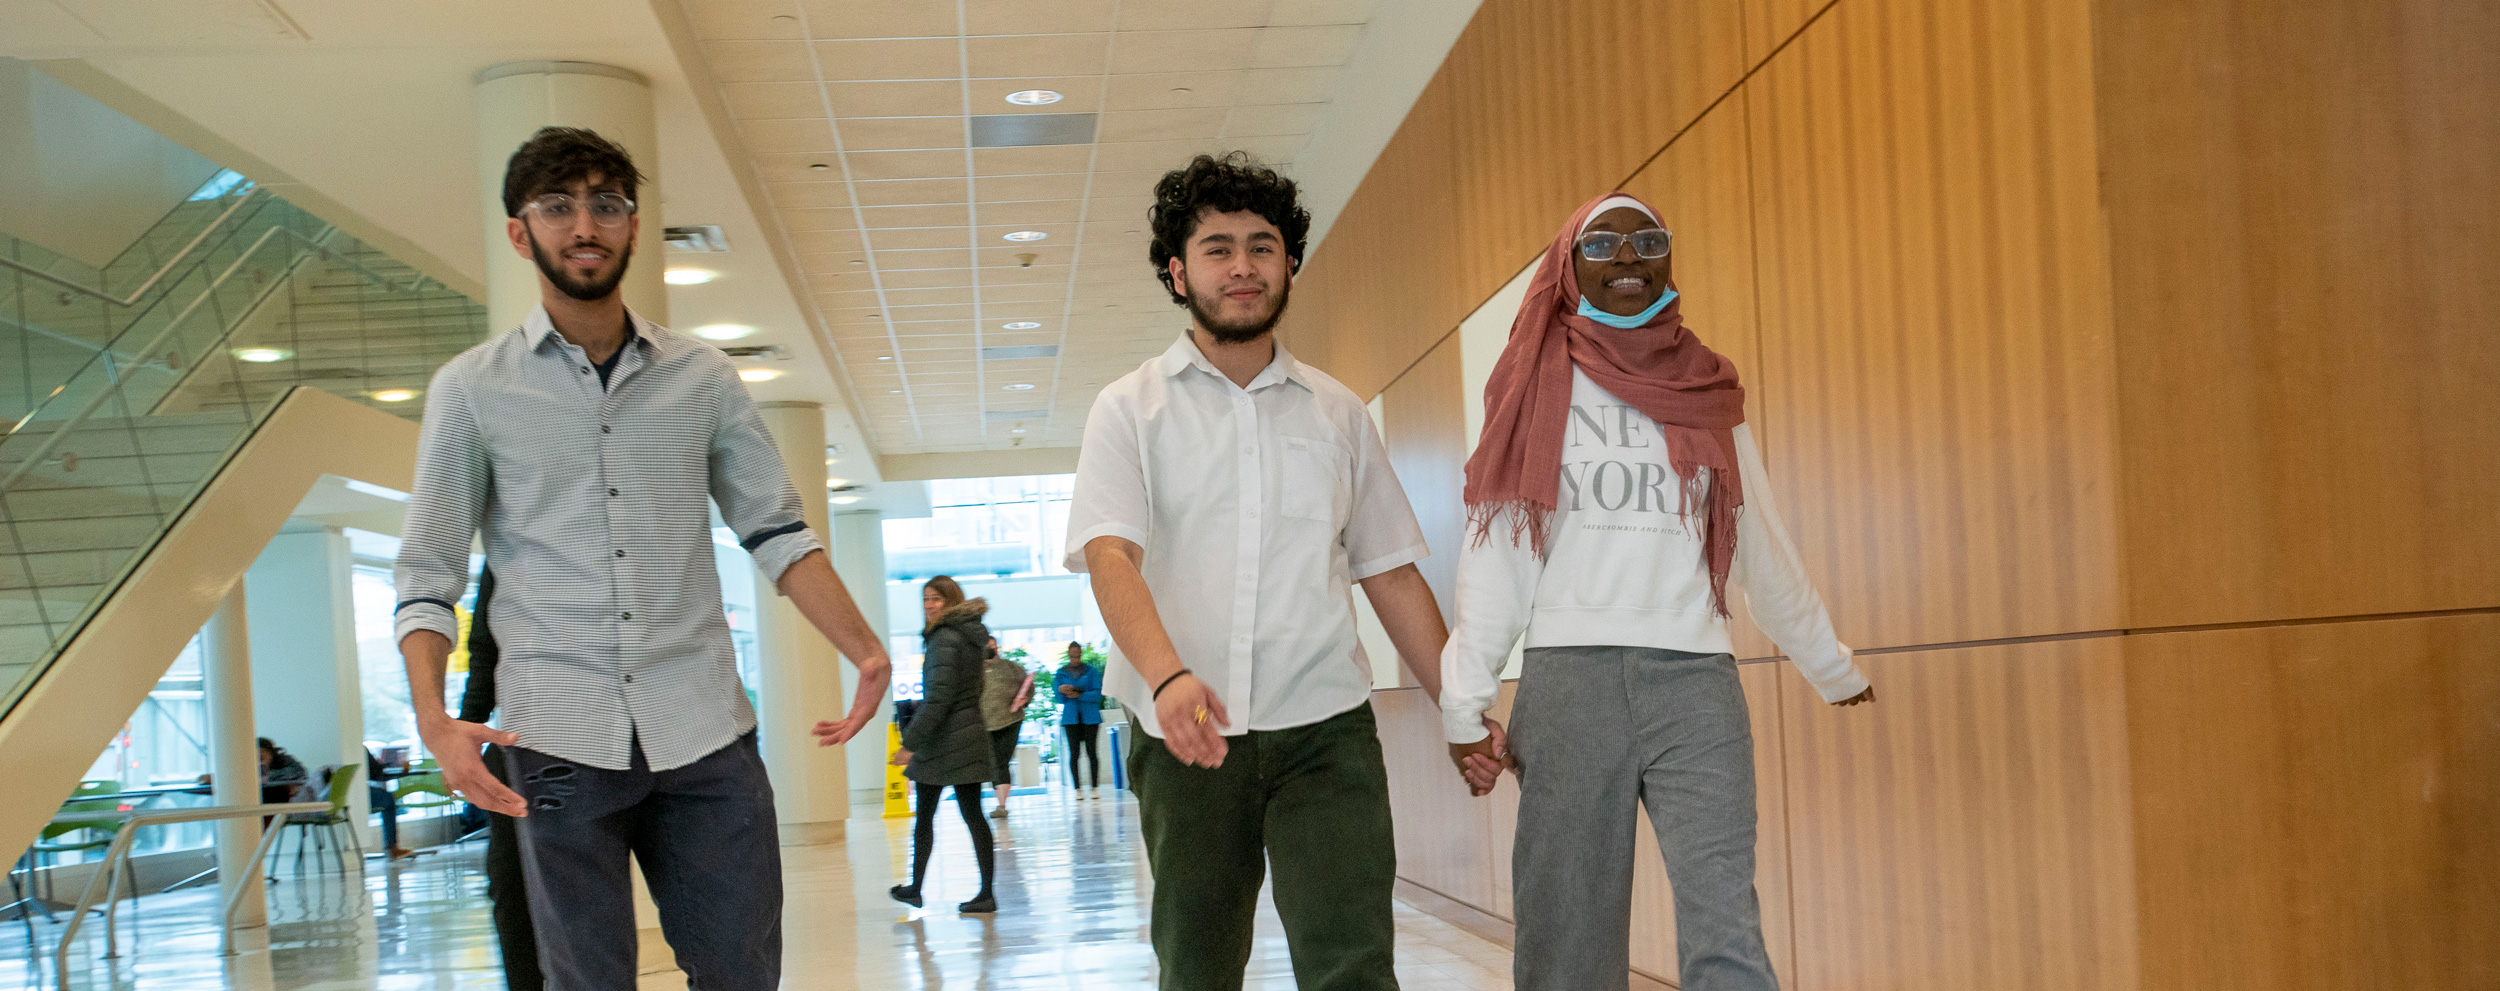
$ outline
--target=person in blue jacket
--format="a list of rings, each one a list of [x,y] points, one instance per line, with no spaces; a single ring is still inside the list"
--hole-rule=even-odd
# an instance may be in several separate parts
[[[1096,743],[1100,729],[1103,692],[1103,671],[1085,661],[1083,644],[1071,641],[1067,649],[1068,661],[1056,674],[1056,687],[1062,699],[1060,720],[1069,745],[1066,755],[1069,778],[1072,788],[1078,785],[1080,778],[1076,771],[1075,757],[1081,750],[1092,784],[1076,791],[1080,798],[1099,800],[1100,771]]]

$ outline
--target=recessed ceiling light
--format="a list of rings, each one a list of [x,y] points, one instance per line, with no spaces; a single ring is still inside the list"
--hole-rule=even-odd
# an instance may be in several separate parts
[[[1191,93],[1192,89],[1190,87],[1182,86],[1180,87],[1173,87],[1171,92],[1176,93]]]
[[[832,497],[829,501],[834,504],[839,505],[847,505],[854,504],[860,501],[860,496],[843,495]]]
[[[717,273],[709,270],[688,268],[690,269],[670,269],[665,273],[664,280],[668,285],[696,285],[708,283],[717,277]]]
[[[807,167],[813,171],[828,171],[832,167],[827,163],[823,163],[812,163]]]
[[[294,356],[292,351],[284,349],[260,347],[235,349],[232,353],[234,357],[245,362],[260,363],[272,363],[285,360]]]
[[[846,263],[850,265],[864,265],[865,263],[864,259],[852,259]]]
[[[734,340],[746,337],[756,332],[755,326],[723,323],[700,326],[693,329],[692,333],[699,338],[718,341],[725,340]]]
[[[891,361],[892,359],[890,355],[878,355],[875,360],[880,361]]]
[[[1025,428],[1016,428],[1010,431],[1012,434],[1021,435],[1026,433]]]
[[[1028,391],[1034,389],[1035,385],[1028,383],[1015,383],[1006,385],[1002,387],[1004,391]]]
[[[1002,329],[1013,331],[1033,330],[1042,327],[1041,323],[1034,321],[1011,321],[1002,325]]]
[[[1060,92],[1044,89],[1033,89],[1010,93],[1005,98],[1006,102],[1017,105],[1032,106],[1045,105],[1060,102],[1065,96]]]
[[[888,394],[900,394],[904,391],[900,389],[890,389]]]
[[[829,488],[836,488],[850,484],[849,480],[836,477],[828,477],[825,482]]]
[[[779,377],[783,374],[780,370],[766,368],[750,368],[739,371],[739,377],[743,380],[749,382],[759,382],[768,381]]]
[[[1011,232],[1002,236],[1005,240],[1013,242],[1027,242],[1043,240],[1049,236],[1046,232],[1029,230]]]
[[[406,402],[414,398],[418,393],[414,390],[404,389],[387,389],[374,392],[371,397],[378,401],[390,403]]]

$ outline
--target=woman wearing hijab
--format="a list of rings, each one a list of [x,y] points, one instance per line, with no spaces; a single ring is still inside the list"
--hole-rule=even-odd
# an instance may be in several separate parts
[[[1515,769],[1522,787],[1513,866],[1516,923],[1515,986],[1522,991],[1626,988],[1637,802],[1648,807],[1675,896],[1681,987],[1687,991],[1774,990],[1753,883],[1756,816],[1751,733],[1728,630],[1728,586],[1745,593],[1752,616],[1828,703],[1872,701],[1872,688],[1838,639],[1777,518],[1763,462],[1745,421],[1737,369],[1684,326],[1671,276],[1671,237],[1650,207],[1631,196],[1609,195],[1585,203],[1549,246],[1485,391],[1485,424],[1463,489],[1472,531],[1459,560],[1457,623],[1443,655],[1445,738],[1472,791],[1486,795],[1504,765]],[[1508,653],[1524,631],[1527,651],[1506,739],[1486,721]]]
[[[889,892],[894,898],[919,908],[934,839],[934,819],[943,790],[950,786],[973,843],[981,878],[980,893],[958,907],[964,913],[995,913],[993,836],[980,807],[980,788],[994,776],[991,740],[982,709],[985,647],[992,639],[981,620],[988,608],[984,599],[967,599],[952,577],[938,575],[924,585],[923,701],[903,735],[902,746],[890,762],[902,766],[916,789],[913,875],[911,884],[894,886]]]

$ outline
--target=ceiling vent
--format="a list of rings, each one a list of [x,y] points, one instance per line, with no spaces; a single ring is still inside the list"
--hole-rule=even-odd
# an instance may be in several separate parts
[[[1093,113],[1065,113],[1061,114],[1019,114],[977,115],[969,118],[969,137],[972,148],[986,148],[1088,144],[1095,140],[1097,115]]]
[[[717,253],[730,251],[724,232],[718,225],[702,225],[698,226],[673,226],[665,228],[666,248],[671,251],[702,253]]]
[[[1005,410],[989,410],[984,412],[984,421],[989,422],[1010,422],[1048,419],[1051,410],[1045,409]]]
[[[788,353],[780,345],[758,345],[756,346],[736,346],[720,348],[723,352],[734,358],[776,361],[788,360]]]
[[[988,346],[981,348],[981,359],[986,360],[1007,360],[1049,358],[1058,356],[1060,349],[1059,345],[1022,345],[1018,346]]]

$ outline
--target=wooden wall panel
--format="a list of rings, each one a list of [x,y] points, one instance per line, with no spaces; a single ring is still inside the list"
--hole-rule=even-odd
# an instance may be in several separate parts
[[[1772,52],[1799,32],[1819,13],[1834,4],[1835,0],[1744,0],[1744,26],[1745,50],[1748,67],[1757,66],[1770,58]]]
[[[1452,66],[1445,64],[1407,117],[1296,282],[1296,295],[1312,290],[1312,299],[1298,301],[1281,329],[1287,345],[1366,399],[1376,395],[1470,312],[1481,297],[1471,296],[1460,278],[1458,259],[1470,236],[1459,224],[1453,165],[1457,151],[1453,139]]]
[[[1793,670],[1780,673],[1779,697],[1785,735],[1790,896],[1795,922],[1796,987],[1818,991],[1912,987],[1926,991],[2116,991],[2136,987],[2136,923],[2130,857],[2125,683],[2116,637],[1894,654],[1864,659],[1880,695],[1872,706],[1840,708],[1823,703]]]
[[[2500,987],[2500,750],[2500,615],[2489,614],[2166,634],[2124,638],[2144,986],[2185,991],[2261,988],[2277,991]]]
[[[2267,5],[2261,17],[2230,0],[2099,0],[2095,5],[2102,128],[2120,374],[2130,626],[2167,626],[2500,606],[2500,353],[2500,187],[2492,173],[2499,160],[2500,7],[2483,0],[2317,0]]]
[[[1438,709],[1419,688],[1376,690],[1372,698],[1389,776],[1400,876],[1459,902],[1490,912],[1494,903],[1492,858],[1493,802],[1471,796],[1448,759]],[[1511,824],[1505,820],[1500,829],[1507,833]]]
[[[2114,392],[2104,255],[2094,187],[2090,45],[2086,0],[2018,4],[1985,0],[1847,0],[1824,15],[1743,87],[1751,124],[1763,356],[1775,491],[1845,639],[1857,647],[1926,644],[2112,628],[2120,622],[2112,480]]]
[[[1446,620],[1455,617],[1456,569],[1465,534],[1466,512],[1462,496],[1467,441],[1463,406],[1459,339],[1452,333],[1383,392],[1384,433],[1392,464],[1427,539],[1430,555],[1417,564],[1433,590]]]

